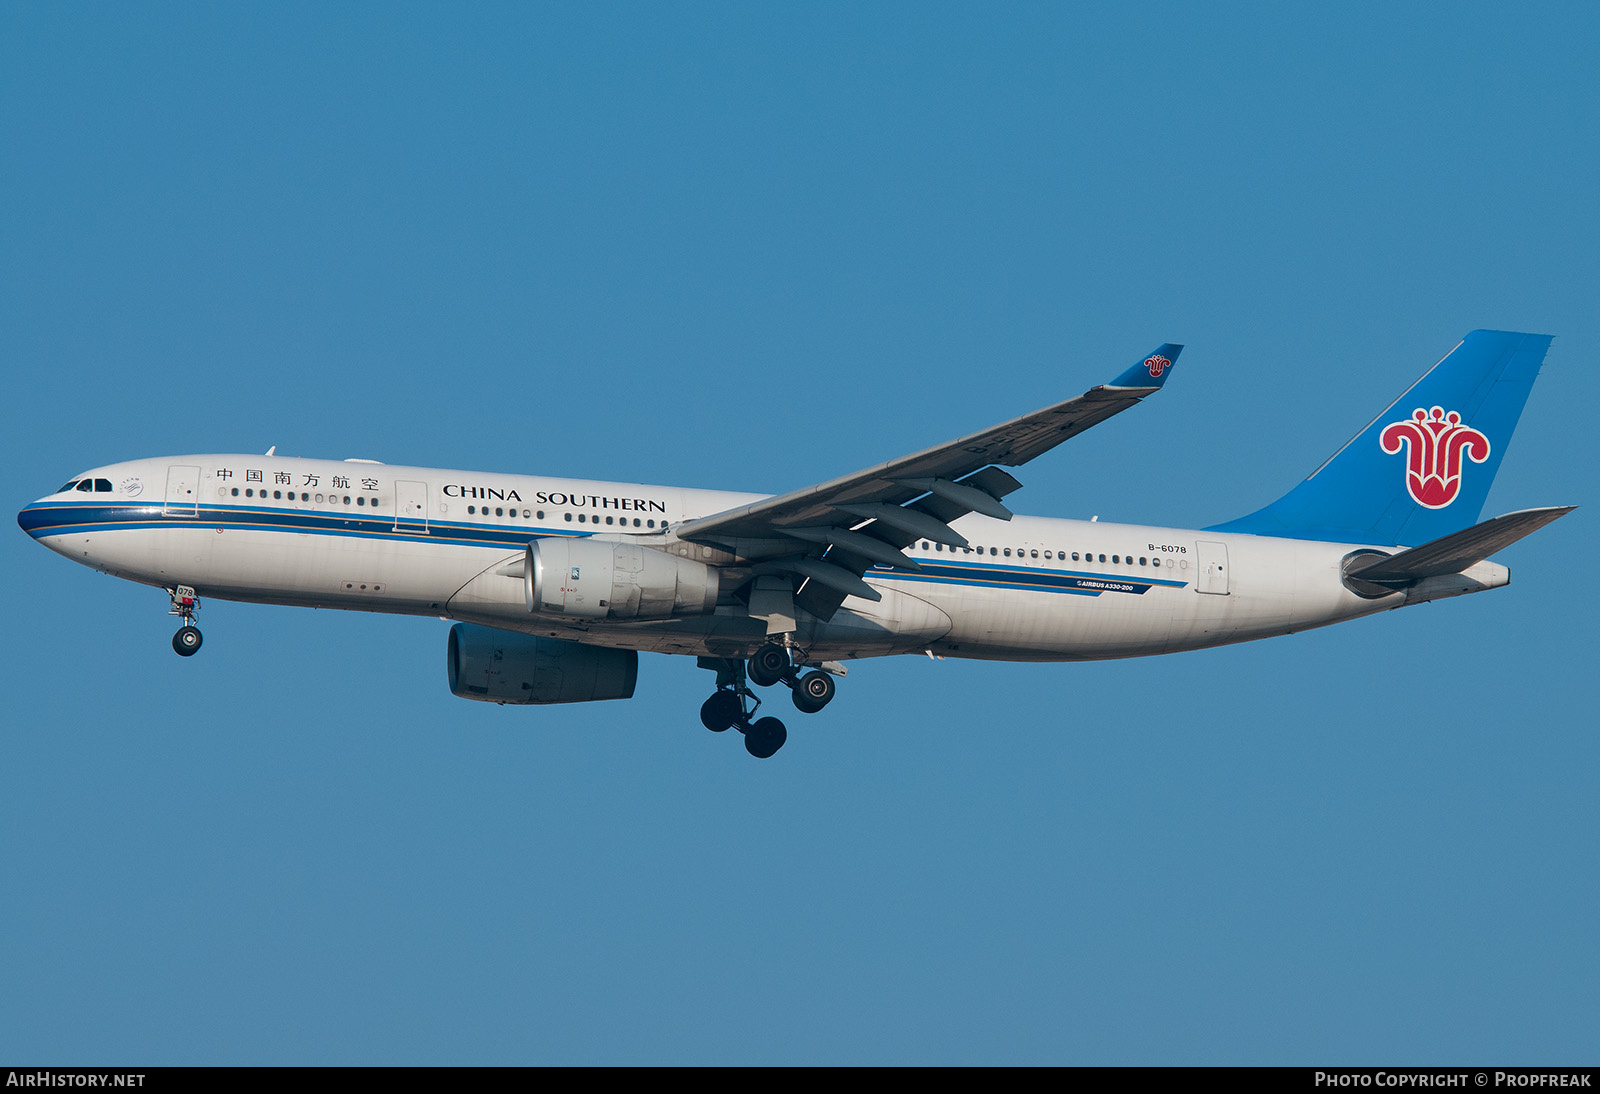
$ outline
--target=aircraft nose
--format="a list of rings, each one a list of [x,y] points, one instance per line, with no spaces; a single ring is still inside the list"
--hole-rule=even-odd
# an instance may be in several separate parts
[[[43,514],[42,499],[38,499],[21,510],[17,515],[17,521],[22,530],[32,535],[43,523]]]

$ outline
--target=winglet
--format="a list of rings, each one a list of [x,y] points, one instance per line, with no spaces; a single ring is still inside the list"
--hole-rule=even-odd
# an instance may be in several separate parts
[[[1165,343],[1122,373],[1108,386],[1118,388],[1160,388],[1165,382],[1183,348],[1181,344]]]

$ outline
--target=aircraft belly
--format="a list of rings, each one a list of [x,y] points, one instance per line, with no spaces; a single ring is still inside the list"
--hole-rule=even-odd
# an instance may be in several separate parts
[[[158,586],[167,581],[166,572],[171,565],[186,565],[198,568],[203,562],[203,547],[209,545],[196,534],[187,543],[170,541],[164,530],[77,531],[67,534],[44,536],[39,542],[67,558],[117,577]],[[169,556],[169,551],[182,552],[175,562]]]
[[[448,614],[453,619],[588,644],[670,654],[746,658],[768,641],[764,621],[750,617],[739,605],[722,606],[713,614],[650,621],[572,620],[528,614],[520,583],[495,572],[503,564],[496,562],[464,585],[449,601]],[[828,621],[805,620],[796,637],[813,659],[839,660],[889,655],[924,650],[950,629],[949,616],[924,599],[890,588],[879,588],[884,598],[876,603],[851,597]]]
[[[441,611],[450,591],[484,566],[484,548],[414,541],[318,535],[196,524],[173,527],[106,531],[82,537],[94,559],[86,563],[128,579],[161,586],[192,585],[204,596],[253,601],[396,612]]]
[[[1159,587],[1148,588],[1141,593],[1105,591],[1096,596],[1025,590],[1003,590],[946,586],[952,629],[934,649],[957,656],[1027,661],[1075,660],[1126,657],[1159,652],[1167,648],[1175,603],[1187,590]]]
[[[1196,594],[1179,599],[1169,650],[1206,648],[1310,629],[1398,606],[1404,600],[1400,596],[1367,601],[1346,589],[1341,578],[1341,564],[1353,545],[1242,536],[1224,537],[1231,566],[1227,595]]]
[[[949,632],[952,622],[950,615],[924,596],[913,595],[876,580],[870,583],[883,595],[878,603],[850,596],[829,621],[816,624],[810,635],[809,646],[813,656],[835,659],[881,656],[923,650]]]

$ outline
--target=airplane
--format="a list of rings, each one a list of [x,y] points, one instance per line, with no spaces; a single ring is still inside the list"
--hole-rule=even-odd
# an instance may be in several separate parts
[[[186,658],[200,649],[199,598],[443,617],[451,622],[445,659],[450,690],[461,698],[519,706],[632,698],[640,651],[694,656],[717,677],[700,719],[713,732],[737,728],[750,755],[769,759],[788,740],[778,718],[756,716],[761,690],[784,684],[799,712],[816,713],[831,703],[846,660],[901,654],[1037,662],[1126,658],[1205,648],[1285,634],[1508,584],[1510,571],[1488,557],[1575,507],[1530,508],[1478,522],[1486,495],[1552,340],[1549,336],[1479,329],[1465,338],[1318,468],[1277,501],[1241,518],[1195,530],[1015,515],[1004,500],[1022,485],[1009,471],[1155,394],[1172,375],[1183,346],[1166,343],[1086,393],[944,444],[779,496],[277,456],[211,453],[137,460],[86,470],[19,512],[19,526],[56,553],[107,574],[164,589],[181,624],[172,647]]]

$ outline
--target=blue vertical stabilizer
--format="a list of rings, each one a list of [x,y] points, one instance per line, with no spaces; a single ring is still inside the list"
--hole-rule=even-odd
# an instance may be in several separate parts
[[[1207,530],[1296,538],[1389,545],[1425,543],[1475,524],[1551,341],[1551,336],[1479,329],[1471,334],[1292,491],[1261,510]]]

